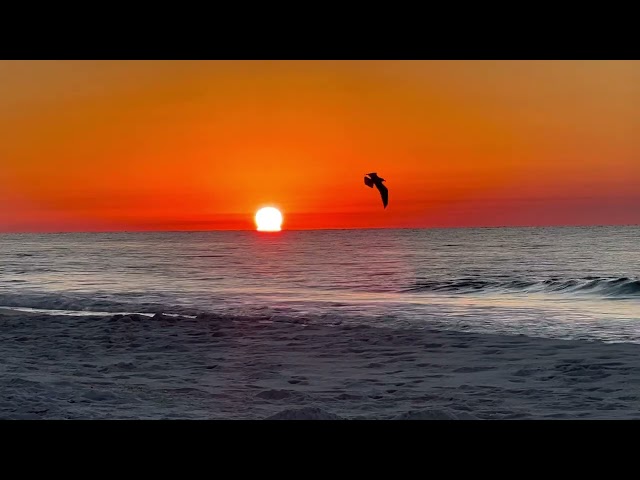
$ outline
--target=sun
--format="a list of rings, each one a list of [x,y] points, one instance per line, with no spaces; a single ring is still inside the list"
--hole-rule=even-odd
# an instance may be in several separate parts
[[[269,232],[281,231],[281,227],[283,219],[281,212],[277,209],[273,207],[264,207],[257,211],[255,218],[258,231]]]

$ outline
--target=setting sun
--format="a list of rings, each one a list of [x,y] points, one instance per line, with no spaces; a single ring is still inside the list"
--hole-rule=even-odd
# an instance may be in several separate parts
[[[255,219],[258,231],[272,232],[281,230],[281,226],[283,218],[281,213],[278,209],[271,207],[266,207],[259,209],[255,216]]]

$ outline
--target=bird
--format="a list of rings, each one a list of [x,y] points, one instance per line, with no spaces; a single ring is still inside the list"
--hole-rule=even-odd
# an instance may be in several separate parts
[[[383,185],[384,179],[380,177],[375,173],[371,173],[365,174],[364,181],[367,186],[371,188],[375,185],[375,187],[379,190],[382,200],[384,208],[386,208],[388,204],[388,191],[387,187]]]

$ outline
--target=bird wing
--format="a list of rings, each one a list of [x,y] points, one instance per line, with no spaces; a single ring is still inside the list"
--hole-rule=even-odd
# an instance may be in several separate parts
[[[365,176],[364,178],[364,182],[368,187],[373,188],[374,183],[373,180]]]
[[[387,187],[382,184],[383,183],[377,181],[376,186],[380,193],[384,207],[386,208],[386,207],[388,203],[388,191]]]

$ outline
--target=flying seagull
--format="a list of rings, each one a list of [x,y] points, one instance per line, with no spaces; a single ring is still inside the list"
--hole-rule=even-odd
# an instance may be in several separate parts
[[[388,190],[383,184],[385,180],[377,175],[377,173],[367,173],[364,178],[365,185],[371,188],[375,185],[379,191],[383,202],[384,208],[386,208],[388,203]]]

